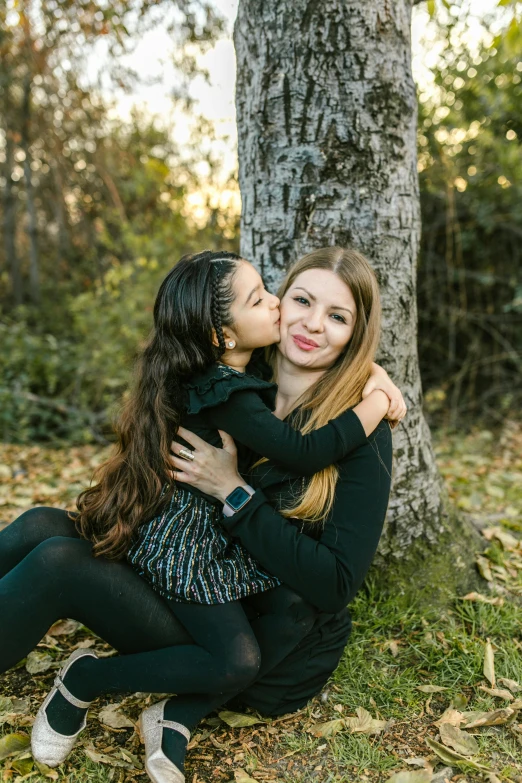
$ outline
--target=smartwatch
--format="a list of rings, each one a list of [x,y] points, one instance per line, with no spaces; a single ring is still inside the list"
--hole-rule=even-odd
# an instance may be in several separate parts
[[[230,517],[242,508],[248,503],[255,491],[250,485],[243,485],[235,488],[225,499],[223,510],[223,514],[228,517]]]

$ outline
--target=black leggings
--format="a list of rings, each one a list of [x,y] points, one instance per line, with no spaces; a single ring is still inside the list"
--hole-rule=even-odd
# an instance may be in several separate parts
[[[184,725],[191,725],[217,706],[242,691],[258,677],[268,672],[290,652],[312,628],[316,615],[315,610],[286,587],[280,587],[242,602],[213,606],[177,605],[175,617],[168,604],[126,563],[92,557],[90,543],[80,539],[71,520],[62,510],[42,508],[27,512],[0,533],[0,672],[4,672],[28,654],[56,620],[72,616],[124,654],[120,657],[91,661],[90,674],[84,681],[87,692],[77,695],[88,700],[101,693],[138,691],[192,694],[182,699],[191,718]],[[253,618],[247,622],[244,607]]]

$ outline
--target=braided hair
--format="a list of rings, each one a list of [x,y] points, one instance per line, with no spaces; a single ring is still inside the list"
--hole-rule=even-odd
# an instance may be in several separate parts
[[[228,297],[224,296],[223,285],[222,259],[217,259],[212,263],[211,274],[211,316],[212,324],[215,330],[219,347],[219,356],[222,356],[226,350],[226,344],[223,329],[223,310],[226,303],[224,302]]]

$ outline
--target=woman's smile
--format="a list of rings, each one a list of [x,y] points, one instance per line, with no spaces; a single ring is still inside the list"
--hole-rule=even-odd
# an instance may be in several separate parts
[[[300,334],[295,335],[291,335],[295,343],[300,349],[308,352],[320,347],[316,342]]]

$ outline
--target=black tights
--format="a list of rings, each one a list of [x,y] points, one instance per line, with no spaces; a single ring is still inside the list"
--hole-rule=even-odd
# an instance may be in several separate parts
[[[185,694],[169,701],[166,717],[191,727],[211,711],[245,689],[253,680],[269,671],[287,655],[312,628],[316,611],[284,586],[245,601],[256,616],[249,623],[239,602],[214,606],[177,605],[175,617],[168,604],[124,562],[114,562],[92,556],[90,543],[80,539],[71,520],[62,510],[42,508],[27,512],[0,533],[0,672],[4,672],[28,654],[56,620],[66,617],[77,619],[117,649],[123,656],[98,660],[90,658],[81,659],[69,672],[77,674],[67,683],[77,698],[89,700],[101,693],[140,691]]]

